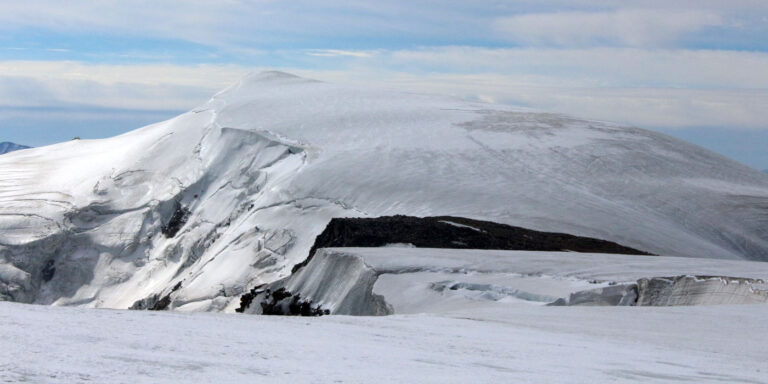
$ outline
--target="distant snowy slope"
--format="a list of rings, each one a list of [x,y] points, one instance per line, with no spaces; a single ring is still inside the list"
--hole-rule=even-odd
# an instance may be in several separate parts
[[[768,179],[762,173],[682,141],[644,130],[558,115],[438,97],[351,88],[300,78],[275,71],[250,76],[213,97],[208,103],[179,117],[106,140],[81,140],[7,154],[0,158],[0,299],[48,304],[122,308],[148,308],[172,294],[173,307],[184,310],[234,310],[241,294],[255,285],[287,276],[292,266],[305,258],[315,238],[332,217],[405,214],[462,216],[541,230],[600,238],[652,253],[693,257],[768,260]]]
[[[0,155],[14,151],[24,149],[30,148],[30,147],[13,143],[9,142],[0,142]]]

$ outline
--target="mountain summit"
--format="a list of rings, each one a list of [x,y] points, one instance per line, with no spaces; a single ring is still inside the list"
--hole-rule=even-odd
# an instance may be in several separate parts
[[[30,147],[13,143],[11,142],[0,142],[0,155],[14,151],[30,148]]]
[[[47,304],[119,308],[149,308],[163,302],[181,310],[233,311],[249,288],[287,276],[295,265],[305,260],[316,238],[334,217],[427,216],[455,216],[550,232],[600,239],[654,254],[693,257],[768,260],[765,207],[768,202],[768,181],[761,173],[690,144],[655,132],[555,114],[447,98],[345,87],[274,72],[251,75],[186,114],[117,137],[101,140],[76,140],[0,158],[0,296],[9,300]]]

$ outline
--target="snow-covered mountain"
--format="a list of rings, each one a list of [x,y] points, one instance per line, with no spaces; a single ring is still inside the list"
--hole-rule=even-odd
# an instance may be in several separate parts
[[[314,241],[332,217],[371,217],[400,214],[419,216],[451,215],[608,240],[651,253],[689,257],[768,260],[768,215],[768,176],[683,141],[645,130],[510,107],[462,101],[449,98],[352,88],[310,80],[275,71],[253,75],[214,96],[209,102],[181,116],[109,139],[73,141],[4,155],[0,161],[0,297],[21,302],[119,308],[145,308],[167,298],[171,309],[188,310],[233,311],[249,288],[288,276],[293,265],[305,259]]]
[[[0,155],[14,151],[30,148],[30,147],[13,143],[11,142],[0,142]]]

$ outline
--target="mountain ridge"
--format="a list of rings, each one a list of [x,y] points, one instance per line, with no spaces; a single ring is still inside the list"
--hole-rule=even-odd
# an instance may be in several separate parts
[[[31,148],[31,147],[14,143],[10,142],[0,142],[0,155],[8,153],[19,150]]]

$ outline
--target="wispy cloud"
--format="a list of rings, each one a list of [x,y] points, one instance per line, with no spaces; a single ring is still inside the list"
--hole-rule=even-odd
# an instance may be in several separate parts
[[[760,52],[679,49],[673,50],[622,48],[555,49],[547,48],[500,48],[496,49],[460,46],[456,47],[442,47],[389,51],[380,54],[376,62],[392,68],[428,69],[424,72],[471,73],[497,73],[527,78],[542,85],[561,84],[595,87],[651,87],[751,89],[768,87],[768,53]]]
[[[768,2],[761,0],[649,0],[641,2],[602,0],[502,0],[349,1],[203,0],[133,1],[129,2],[74,0],[63,6],[56,0],[5,2],[0,5],[0,68],[0,105],[48,107],[76,106],[144,110],[187,110],[205,101],[210,95],[248,73],[263,68],[275,68],[324,80],[363,86],[381,86],[419,92],[445,94],[476,100],[521,104],[541,109],[650,127],[720,126],[735,129],[768,129],[763,105],[768,105],[768,21]]]
[[[188,66],[164,64],[136,64],[132,65],[88,64],[64,61],[1,61],[0,66],[0,105],[19,107],[54,107],[78,105],[95,107],[152,110],[187,110],[205,101],[214,93],[247,74],[252,69],[235,65],[200,65]]]
[[[0,6],[0,31],[41,30],[56,32],[58,38],[65,36],[87,37],[96,33],[117,39],[146,38],[176,40],[200,44],[229,52],[286,48],[351,50],[394,49],[417,45],[447,45],[451,44],[493,46],[512,41],[525,44],[558,46],[604,44],[641,47],[673,43],[683,36],[711,27],[732,27],[733,39],[748,39],[756,31],[766,31],[761,18],[768,10],[767,2],[760,0],[717,1],[713,0],[620,2],[604,0],[554,0],[545,2],[530,0],[503,2],[495,0],[426,0],[417,2],[402,0],[382,2],[338,0],[323,1],[299,0],[289,2],[272,0],[240,1],[167,0],[162,2],[142,0],[128,2],[77,0],[68,1],[65,7],[55,0],[3,2]]]
[[[545,111],[562,113],[585,118],[591,118],[650,128],[680,129],[690,127],[726,127],[733,130],[768,130],[764,113],[764,105],[768,105],[768,90],[741,91],[737,90],[687,89],[657,87],[627,88],[614,87],[608,88],[578,86],[565,82],[559,86],[552,78],[545,85],[529,78],[497,74],[430,74],[420,73],[372,71],[360,68],[341,71],[306,71],[302,74],[329,81],[364,86],[370,86],[424,93],[449,95],[465,99],[525,106]]]
[[[311,56],[328,57],[347,57],[364,58],[368,58],[374,56],[375,52],[367,51],[351,51],[347,50],[325,49],[317,49],[313,50],[308,50],[306,53]]]
[[[720,15],[712,11],[690,10],[627,9],[607,12],[567,12],[524,14],[501,18],[494,22],[494,26],[510,40],[527,45],[548,45],[569,47],[580,46],[602,46],[606,45],[640,47],[653,47],[670,45],[680,39],[683,35],[699,31],[704,28],[723,25],[723,21]]]
[[[711,71],[680,80],[681,87],[664,86],[688,65],[694,65],[701,57],[683,53],[663,67],[661,58],[652,56],[649,61],[659,61],[657,70],[671,73],[657,82],[640,71],[641,63],[634,70],[628,63],[623,71],[600,78],[593,75],[604,71],[602,60],[594,60],[596,53],[590,50],[568,52],[569,61],[578,63],[575,68],[558,68],[548,73],[537,68],[553,59],[551,50],[489,51],[455,47],[446,51],[434,50],[379,52],[371,59],[351,57],[347,67],[336,69],[279,68],[300,75],[327,81],[363,87],[376,87],[453,96],[473,100],[521,105],[539,109],[648,127],[680,128],[689,127],[728,127],[732,129],[767,129],[764,108],[768,103],[768,79],[761,69],[768,65],[768,56],[738,58],[737,52],[730,59],[731,71],[743,77],[743,82],[754,80],[752,89],[727,87],[742,80],[722,76],[719,67],[713,66]],[[214,93],[258,68],[228,65],[183,66],[173,65],[96,65],[67,62],[0,62],[0,105],[20,107],[70,107],[74,105],[91,107],[145,110],[188,110],[204,102]],[[430,61],[450,62],[454,56],[473,57],[480,61],[496,62],[500,59],[519,59],[527,56],[531,70],[511,68],[507,73],[492,66],[469,72],[458,69],[429,72],[408,70],[412,66],[428,69]],[[638,52],[621,61],[622,53],[609,51],[597,56],[609,62],[629,63],[637,59]],[[629,87],[621,85],[620,77],[633,77],[634,83],[646,85]]]

